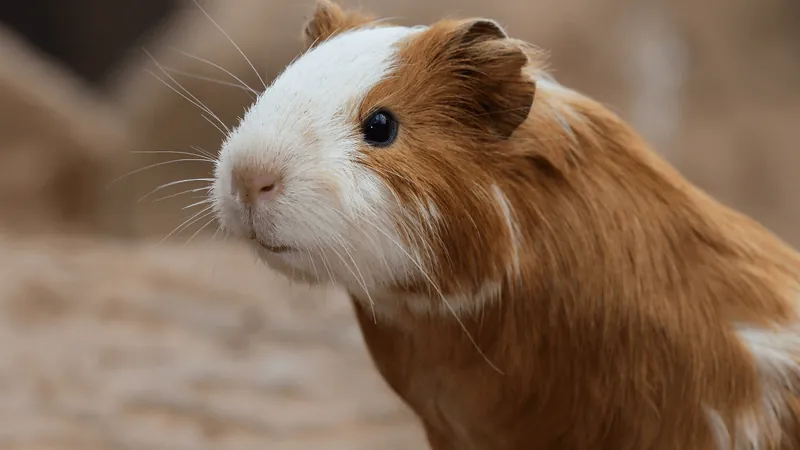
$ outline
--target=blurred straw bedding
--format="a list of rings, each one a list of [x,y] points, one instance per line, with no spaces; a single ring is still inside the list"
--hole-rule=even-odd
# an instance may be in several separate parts
[[[109,183],[120,176],[150,164],[190,157],[154,151],[192,152],[192,146],[214,153],[223,137],[192,104],[158,80],[180,84],[230,126],[251,100],[246,90],[206,80],[237,82],[218,68],[224,68],[254,88],[262,87],[257,76],[220,28],[224,30],[268,81],[300,51],[299,30],[312,2],[289,0],[219,0],[203,2],[213,22],[189,1],[133,47],[100,87],[90,85],[9,29],[0,32],[0,227],[0,343],[0,449],[49,449],[408,449],[425,448],[415,421],[374,373],[343,293],[291,285],[256,262],[253,253],[234,242],[211,238],[216,227],[203,220],[159,242],[201,207],[186,209],[203,191],[152,201],[184,190],[204,187],[204,182],[178,184],[137,202],[156,187],[177,180],[209,177],[211,165],[193,160],[166,164]],[[361,7],[404,23],[424,23],[446,16],[489,15],[507,26],[511,33],[550,49],[552,67],[561,81],[599,98],[635,125],[670,160],[691,179],[725,202],[752,214],[791,243],[800,244],[800,203],[796,200],[800,111],[800,9],[793,0],[668,0],[408,1],[362,0]],[[143,45],[158,63],[140,51]]]

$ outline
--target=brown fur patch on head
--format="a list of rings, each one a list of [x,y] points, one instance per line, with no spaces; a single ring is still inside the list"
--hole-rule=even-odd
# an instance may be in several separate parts
[[[523,43],[508,38],[503,30],[496,22],[485,19],[440,21],[403,45],[400,52],[401,66],[394,75],[395,80],[376,87],[369,100],[378,102],[391,94],[425,110],[431,125],[451,127],[483,141],[509,137],[528,117],[535,91],[535,83],[523,73],[523,68],[529,64],[532,53],[526,52]]]
[[[354,10],[344,10],[341,6],[330,0],[317,0],[315,9],[312,18],[308,21],[303,29],[303,40],[308,48],[312,48],[339,33],[366,25],[375,22],[376,17]]]
[[[400,125],[398,138],[391,147],[379,149],[364,148],[364,163],[382,177],[401,203],[403,217],[397,220],[406,235],[408,243],[430,258],[431,275],[446,294],[483,289],[485,280],[499,284],[509,269],[513,239],[501,193],[503,187],[492,185],[502,178],[497,164],[505,164],[509,139],[528,117],[535,93],[535,83],[524,71],[535,55],[518,42],[508,38],[500,26],[488,19],[441,21],[400,44],[397,67],[387,78],[372,89],[360,105],[359,119],[363,121],[375,110],[385,108],[395,115]],[[429,293],[430,283],[421,283],[425,286],[401,286],[402,290]],[[423,238],[421,232],[432,234]]]

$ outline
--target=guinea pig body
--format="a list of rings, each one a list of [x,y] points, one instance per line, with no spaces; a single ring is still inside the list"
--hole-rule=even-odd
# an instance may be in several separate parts
[[[426,27],[397,27],[322,1],[305,30],[309,48],[270,85],[227,139],[220,153],[212,196],[222,226],[252,241],[266,262],[286,275],[313,282],[342,284],[350,293],[371,355],[385,380],[421,418],[433,450],[628,450],[800,450],[800,332],[798,314],[800,256],[754,221],[716,202],[689,183],[653,153],[633,129],[601,105],[547,77],[538,51],[507,36],[499,25],[486,19],[441,21]]]

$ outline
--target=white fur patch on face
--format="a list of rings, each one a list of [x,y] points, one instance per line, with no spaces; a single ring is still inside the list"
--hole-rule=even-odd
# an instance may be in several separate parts
[[[708,410],[710,424],[717,437],[720,450],[764,450],[776,448],[775,444],[779,442],[786,431],[782,430],[782,423],[787,414],[793,414],[785,397],[790,391],[798,392],[800,379],[800,321],[791,325],[773,328],[740,327],[738,331],[740,338],[755,359],[762,390],[762,401],[751,409],[741,414],[734,422],[735,430],[729,430],[716,411]]]
[[[297,59],[261,95],[223,145],[220,153],[213,193],[216,212],[223,227],[240,235],[252,235],[270,245],[291,247],[299,251],[271,254],[263,249],[260,253],[270,265],[286,274],[343,284],[351,290],[371,291],[386,283],[403,279],[405,274],[418,271],[421,258],[403,246],[391,218],[397,203],[379,177],[356,162],[364,144],[356,114],[363,98],[374,86],[390,74],[397,63],[397,44],[423,28],[377,27],[344,32],[318,45]],[[237,171],[255,174],[268,172],[281,174],[281,192],[271,201],[262,201],[248,208],[233,194],[231,184]]]

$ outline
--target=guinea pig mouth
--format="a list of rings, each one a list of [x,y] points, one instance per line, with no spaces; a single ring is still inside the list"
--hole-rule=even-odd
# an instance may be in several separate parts
[[[263,247],[272,253],[285,253],[294,251],[295,250],[291,247],[285,246],[270,246],[262,244]]]
[[[250,238],[259,245],[271,253],[285,253],[294,251],[294,248],[290,247],[291,246],[279,245],[277,246],[269,245],[254,237]]]

